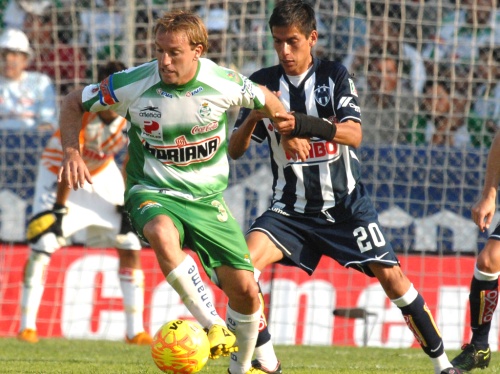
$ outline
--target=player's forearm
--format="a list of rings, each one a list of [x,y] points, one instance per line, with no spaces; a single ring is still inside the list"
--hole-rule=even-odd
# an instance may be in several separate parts
[[[500,181],[500,132],[497,133],[491,146],[488,157],[485,178],[484,185],[482,195],[483,198],[491,198],[496,199],[497,191],[499,187]]]
[[[248,148],[250,144],[251,140],[251,136],[253,132],[258,121],[258,119],[252,115],[251,111],[250,113],[239,127],[233,131],[230,137],[228,145],[228,154],[231,158],[236,160],[242,156]]]
[[[285,122],[286,118],[282,117],[287,113],[286,109],[276,95],[264,86],[260,86],[265,96],[265,104],[261,111],[266,114],[268,118],[269,118],[274,122]],[[282,116],[276,116],[277,113],[281,114]]]
[[[80,152],[79,140],[79,136],[82,124],[82,119],[84,111],[81,102],[82,90],[78,89],[67,95],[63,100],[60,113],[59,125],[61,133],[61,142],[64,153],[75,151]]]

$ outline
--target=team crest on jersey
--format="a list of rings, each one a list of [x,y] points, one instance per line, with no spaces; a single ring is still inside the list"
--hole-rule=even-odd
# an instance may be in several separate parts
[[[164,139],[163,138],[163,133],[160,125],[157,121],[149,120],[145,120],[142,126],[141,137],[145,139],[160,140]]]
[[[201,105],[199,109],[199,113],[201,117],[206,117],[210,115],[211,111],[211,110],[210,106],[208,102],[204,101]]]
[[[329,103],[330,99],[330,90],[328,86],[327,85],[323,85],[318,87],[317,87],[314,92],[316,102],[322,106],[326,106]]]

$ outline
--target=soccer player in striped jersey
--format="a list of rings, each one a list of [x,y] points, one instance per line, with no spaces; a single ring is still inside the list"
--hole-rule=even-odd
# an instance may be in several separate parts
[[[165,14],[156,21],[154,32],[157,59],[113,75],[100,82],[70,93],[64,100],[61,111],[60,124],[64,154],[60,177],[71,188],[77,189],[92,180],[79,151],[78,134],[83,113],[112,109],[128,119],[129,159],[126,169],[125,207],[139,236],[151,245],[167,282],[176,290],[191,313],[208,332],[212,355],[231,354],[229,374],[263,373],[258,369],[250,367],[258,332],[261,306],[249,251],[239,225],[230,213],[221,193],[227,188],[229,167],[227,156],[227,110],[235,105],[261,110],[283,127],[291,129],[293,118],[272,92],[255,84],[235,71],[222,67],[201,56],[207,51],[208,43],[207,31],[200,18],[191,12],[174,11]],[[218,315],[214,304],[201,280],[197,266],[193,259],[182,250],[184,244],[195,251],[209,277],[222,288],[229,300],[226,313],[227,327]],[[234,336],[239,350],[233,353]]]
[[[463,345],[461,353],[451,361],[455,366],[467,370],[478,368],[484,369],[489,366],[491,358],[491,351],[489,345],[489,334],[493,317],[498,304],[499,293],[498,288],[500,272],[500,223],[491,233],[484,248],[480,252],[476,260],[476,264],[471,282],[469,295],[470,321],[472,336],[470,343]],[[500,132],[497,132],[489,152],[483,189],[480,199],[472,208],[472,218],[482,232],[489,229],[496,211],[497,194],[500,182]]]
[[[312,275],[322,255],[331,257],[341,264],[378,279],[390,300],[400,309],[408,326],[424,351],[432,360],[435,373],[460,373],[451,364],[444,350],[441,335],[423,298],[401,270],[400,263],[379,225],[377,213],[361,181],[360,166],[356,151],[362,140],[361,112],[354,82],[344,66],[336,62],[320,60],[312,56],[311,50],[318,40],[314,9],[302,0],[279,1],[271,16],[269,23],[280,65],[262,69],[251,75],[251,79],[276,93],[288,111],[295,115],[295,127],[291,132],[254,111],[241,109],[229,145],[229,155],[236,159],[244,153],[252,139],[258,142],[269,141],[271,167],[273,175],[272,205],[253,224],[247,233],[246,239],[258,274],[267,265],[278,262],[298,267]],[[260,333],[253,365],[268,373],[281,373],[281,365],[274,352],[267,328],[264,323]]]

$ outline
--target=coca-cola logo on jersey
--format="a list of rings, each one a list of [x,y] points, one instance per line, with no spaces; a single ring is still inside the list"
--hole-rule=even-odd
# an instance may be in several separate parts
[[[219,127],[219,123],[216,121],[214,121],[206,125],[202,126],[197,125],[192,128],[191,130],[191,134],[193,135],[206,133],[214,130],[218,128]]]

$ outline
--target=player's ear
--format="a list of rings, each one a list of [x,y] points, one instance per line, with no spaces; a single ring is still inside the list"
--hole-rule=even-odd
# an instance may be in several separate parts
[[[309,46],[312,48],[317,42],[318,38],[318,35],[317,30],[313,30],[310,35],[308,39]]]
[[[195,61],[199,59],[202,55],[204,51],[203,45],[199,44],[194,48],[195,55],[193,59]]]

